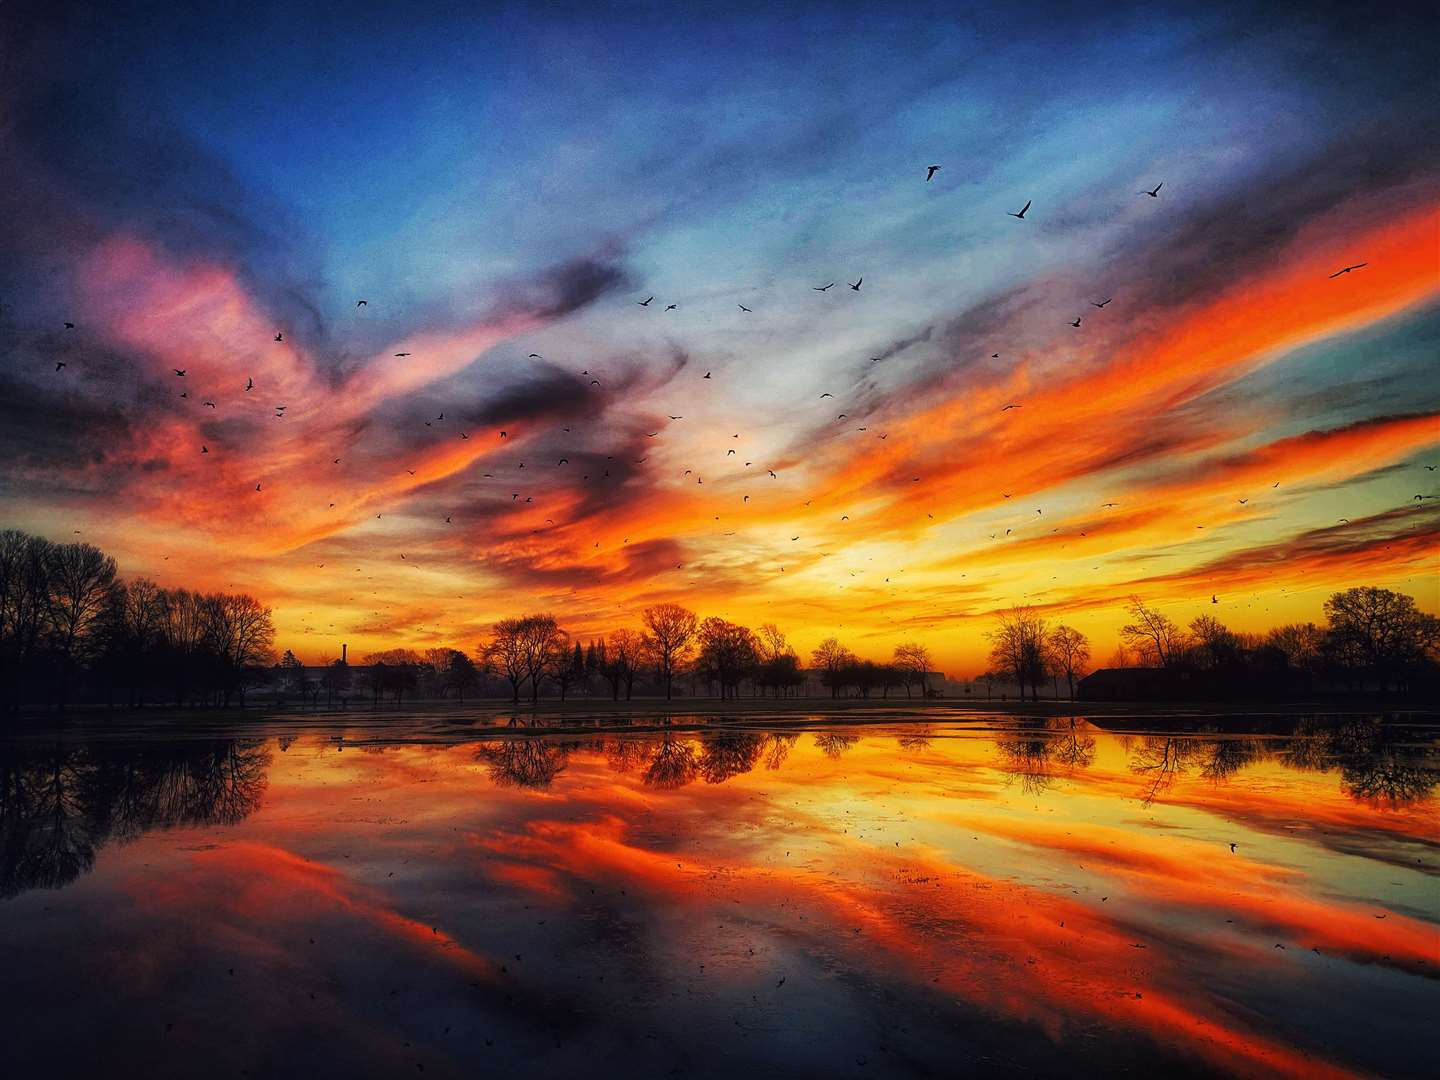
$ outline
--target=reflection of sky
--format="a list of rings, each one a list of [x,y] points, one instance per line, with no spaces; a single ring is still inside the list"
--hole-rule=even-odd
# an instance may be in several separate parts
[[[59,1044],[65,1062],[122,1057],[182,1076],[192,1053],[251,1075],[412,1071],[460,1076],[534,1060],[543,1075],[594,1067],[630,1073],[728,1075],[742,1068],[822,1074],[940,1072],[963,1051],[992,1071],[1020,1067],[1052,1073],[1083,1053],[1100,1068],[1308,1075],[1421,1072],[1440,950],[1432,763],[1413,745],[1375,767],[1411,770],[1405,800],[1379,799],[1353,748],[1379,728],[1352,727],[1347,771],[1297,739],[1189,740],[1117,735],[1061,720],[1048,731],[954,727],[650,735],[500,743],[342,745],[324,736],[185,758],[181,769],[111,753],[70,767],[72,813],[125,773],[148,769],[163,793],[128,787],[107,820],[120,837],[62,892],[33,888],[4,903],[0,1004],[36,1019],[14,1042],[23,1063]],[[13,794],[45,769],[7,774],[6,860],[22,849]],[[44,828],[24,848],[35,861],[59,835]],[[149,816],[149,830],[124,829],[128,812]],[[1175,767],[1163,785],[1148,772],[1157,760]]]
[[[868,653],[923,632],[943,667],[978,667],[985,619],[1020,599],[1053,606],[1108,647],[1124,598],[1137,591],[1186,622],[1212,593],[1239,630],[1315,616],[1327,591],[1361,582],[1395,585],[1435,608],[1432,550],[1436,451],[1435,78],[1418,13],[1307,11],[1292,24],[1267,12],[1110,7],[1101,26],[1062,5],[1033,4],[1019,24],[1006,4],[859,12],[832,5],[727,5],[700,18],[643,5],[464,13],[429,2],[388,10],[320,1],[185,13],[139,3],[120,21],[69,4],[19,5],[2,74],[0,146],[0,505],[8,522],[63,538],[76,530],[163,582],[250,588],[278,609],[282,642],[312,659],[346,639],[358,655],[395,643],[467,645],[519,596],[587,635],[629,624],[644,603],[673,599],[752,623],[783,607],[803,650],[837,628]]]

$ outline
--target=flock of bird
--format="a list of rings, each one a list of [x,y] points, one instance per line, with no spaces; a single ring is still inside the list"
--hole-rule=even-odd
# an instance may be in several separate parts
[[[1007,211],[1007,215],[1021,222],[1027,222],[1027,215],[1035,204],[1028,198],[1017,211]],[[1347,265],[1328,276],[1333,279],[1364,269],[1369,263],[1363,262]],[[1160,182],[1152,188],[1142,190],[1137,194],[1152,199],[1159,199],[1164,183]],[[1104,311],[1114,300],[1114,296],[1108,296],[1103,299],[1089,301],[1090,306],[1098,311]],[[860,293],[865,280],[862,274],[852,282],[847,279],[845,283],[852,292]],[[942,167],[939,163],[926,166],[925,183],[931,182]],[[525,503],[532,503],[535,496],[516,491],[511,493],[511,503],[518,503],[523,496]],[[287,405],[283,403],[273,405],[274,419],[283,421],[286,415]],[[811,287],[812,291],[826,294],[839,283],[833,280],[824,284]],[[682,474],[682,478],[694,475],[696,484],[703,485],[704,479],[695,468],[686,468]],[[650,309],[657,297],[653,294],[633,302],[640,307]],[[1024,408],[1024,402],[1006,402],[999,411],[1003,413]],[[602,382],[587,369],[580,374],[589,378],[589,386],[602,387]],[[442,412],[432,420],[425,420],[425,426],[432,428],[436,425],[445,423],[445,414]],[[242,392],[249,394],[257,389],[253,376],[247,378]],[[172,368],[174,379],[188,379],[188,370],[183,368]],[[1084,321],[1083,316],[1077,315],[1068,324],[1075,329],[1080,329]],[[569,456],[561,455],[556,462],[555,468],[570,466]],[[216,402],[208,397],[201,401],[202,408],[218,409]],[[612,478],[607,464],[595,480],[600,481]],[[664,312],[677,311],[679,306],[677,302],[669,302],[661,308]],[[678,423],[685,419],[684,414],[668,414],[669,422]],[[272,340],[277,343],[285,342],[284,330],[277,330]],[[211,455],[209,444],[201,442],[198,452],[203,455]],[[408,351],[398,351],[393,354],[394,358],[403,359],[411,357],[412,353]],[[362,298],[355,302],[356,309],[370,306],[368,299]],[[1101,504],[1102,509],[1113,509],[1120,505],[1114,500]],[[469,432],[462,430],[457,432],[458,439],[467,441],[471,438]],[[497,441],[507,440],[508,432],[502,429],[497,432]],[[737,304],[742,313],[753,313],[754,309],[744,304]],[[836,416],[836,423],[847,421],[849,414],[842,412]],[[661,431],[645,432],[647,439],[660,438]],[[259,492],[264,490],[264,480],[256,481],[254,491]],[[75,322],[65,321],[64,326],[68,332],[76,329]],[[68,365],[63,361],[56,361],[56,373],[61,371]],[[453,525],[453,514],[448,514],[443,518],[446,525]],[[879,432],[874,437],[882,441],[888,438],[888,432]],[[1415,495],[1417,503],[1436,496]],[[765,471],[773,479],[778,479],[777,473],[768,467]],[[544,360],[541,354],[531,352],[529,359]],[[743,468],[748,469],[756,463],[752,460],[744,460]],[[727,450],[725,457],[737,457],[736,449]],[[821,400],[835,397],[828,391],[820,395]],[[525,464],[522,460],[515,465],[516,471],[525,469]],[[584,482],[591,482],[592,476],[588,472],[581,477]],[[702,380],[712,380],[712,372],[705,371]],[[742,500],[742,506],[749,503],[751,496],[747,493]],[[187,389],[178,395],[183,399],[189,399],[189,393]],[[645,464],[649,456],[636,460],[635,465]],[[868,432],[868,424],[857,428],[858,432]],[[343,460],[339,457],[333,457],[332,464],[338,465]],[[921,477],[915,475],[910,482],[921,483]],[[486,478],[495,478],[493,473],[487,472],[481,475]],[[879,363],[882,357],[871,357],[871,363]],[[1000,359],[1000,352],[990,354],[992,359]],[[1034,511],[1037,516],[1043,516],[1043,510],[1038,508]],[[1004,535],[1009,536],[1015,530],[1006,528]],[[790,537],[792,542],[799,541],[800,535]],[[1248,504],[1249,499],[1239,499],[1241,505]],[[606,463],[615,460],[612,455],[605,458]],[[547,524],[554,526],[554,519],[547,518]],[[417,475],[414,470],[407,469],[409,476]],[[849,521],[849,515],[842,515],[840,520]],[[999,539],[999,533],[993,533],[991,539]],[[737,432],[731,437],[738,440],[741,435]],[[562,430],[568,434],[571,429],[567,427]],[[1435,466],[1425,466],[1433,472]],[[681,569],[684,564],[678,564],[676,569]],[[540,529],[534,529],[531,533],[538,533]],[[334,508],[336,504],[332,502],[329,507]],[[1011,495],[1005,494],[1004,498],[1009,499]],[[716,515],[714,520],[719,521],[720,517]],[[623,542],[629,544],[629,537]],[[1341,519],[1342,524],[1349,519]],[[1205,528],[1201,524],[1197,529]]]

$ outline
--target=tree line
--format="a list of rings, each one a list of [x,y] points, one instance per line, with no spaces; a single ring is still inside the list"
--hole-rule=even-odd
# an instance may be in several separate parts
[[[1301,623],[1282,625],[1262,634],[1234,632],[1212,614],[1200,614],[1184,625],[1134,596],[1126,608],[1128,620],[1119,630],[1120,644],[1109,667],[1157,669],[1184,679],[1191,694],[1253,694],[1268,686],[1300,692],[1323,685],[1384,691],[1408,691],[1440,674],[1440,619],[1419,610],[1413,598],[1385,588],[1362,586],[1335,592],[1324,603],[1325,624]],[[1039,686],[1046,679],[1065,680],[1073,700],[1076,684],[1089,671],[1090,649],[1085,635],[1065,624],[1053,625],[1034,607],[1021,606],[1002,613],[989,635],[991,670],[980,679],[1011,681],[1038,701]]]
[[[243,701],[248,689],[266,678],[275,630],[270,610],[249,595],[162,588],[148,578],[120,579],[114,559],[87,542],[59,543],[11,529],[0,531],[0,710],[12,712],[30,703],[62,707],[83,694],[131,707],[159,700],[188,705],[224,706]]]

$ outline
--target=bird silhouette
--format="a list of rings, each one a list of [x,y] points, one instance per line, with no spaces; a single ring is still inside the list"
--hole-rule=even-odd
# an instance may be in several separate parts
[[[1100,302],[1090,302],[1092,306],[1096,307],[1097,309],[1101,309],[1110,303],[1113,297]]]
[[[412,354],[408,352],[399,352],[393,353],[394,357],[401,358],[408,357]]]
[[[356,303],[356,307],[368,306],[368,301],[364,299],[359,299]]]
[[[247,383],[244,389],[247,393],[253,389],[253,378],[247,378]]]
[[[673,421],[683,420],[684,418],[683,416],[669,415],[668,418]]]
[[[67,366],[66,362],[56,361],[55,371],[58,372]]]
[[[832,281],[825,286],[821,287],[812,287],[812,291],[819,291],[823,292],[834,286],[835,282]]]
[[[283,341],[283,332],[277,332],[274,337],[273,341],[279,342]]]
[[[1012,216],[1018,219],[1023,220],[1026,214],[1030,208],[1033,200],[1027,200],[1027,202],[1019,212],[1007,212],[1007,216]]]
[[[752,313],[752,309],[750,309],[742,304],[736,304],[742,312]]]
[[[863,276],[854,283],[847,283],[852,291],[860,291],[863,280]]]
[[[664,309],[665,311],[676,310],[678,305],[674,304],[670,304]]]
[[[209,454],[208,447],[202,444],[201,453],[204,454]],[[258,491],[258,486],[257,489]]]
[[[926,182],[931,181],[936,172],[940,170],[942,166],[937,164],[935,165],[931,165],[927,167],[927,171]]]
[[[1081,326],[1082,321],[1081,317],[1077,316],[1077,317],[1070,325],[1077,328]]]
[[[711,373],[707,371],[702,378],[705,379],[711,379]]]
[[[1163,185],[1163,181],[1158,183],[1154,189],[1139,192],[1138,194],[1147,195],[1152,198],[1158,198],[1159,191]]]
[[[65,329],[69,330],[73,330],[76,324],[72,322],[67,321],[63,324]]]
[[[176,377],[185,377],[187,369],[172,369]]]
[[[1347,266],[1328,276],[1332,279],[1351,272],[1354,270],[1365,267],[1369,263],[1364,262]]]
[[[214,409],[216,408],[215,402],[210,401],[202,401],[202,406],[207,407]]]
[[[637,302],[638,306],[644,306],[648,307],[655,297],[652,295],[645,300],[641,302]]]
[[[1014,409],[1022,408],[1023,405],[1015,403],[1011,403],[1013,404],[1008,404],[1002,408],[1002,412]]]

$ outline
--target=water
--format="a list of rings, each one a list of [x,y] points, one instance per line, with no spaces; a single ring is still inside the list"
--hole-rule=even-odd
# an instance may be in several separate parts
[[[1440,773],[1436,718],[1069,718],[1034,721],[941,712],[608,717],[567,714],[562,734],[539,734],[502,711],[482,710],[457,723],[454,714],[77,723],[0,740],[0,1076],[596,1076],[1435,1075],[1440,1004],[1440,848],[1434,792]]]

